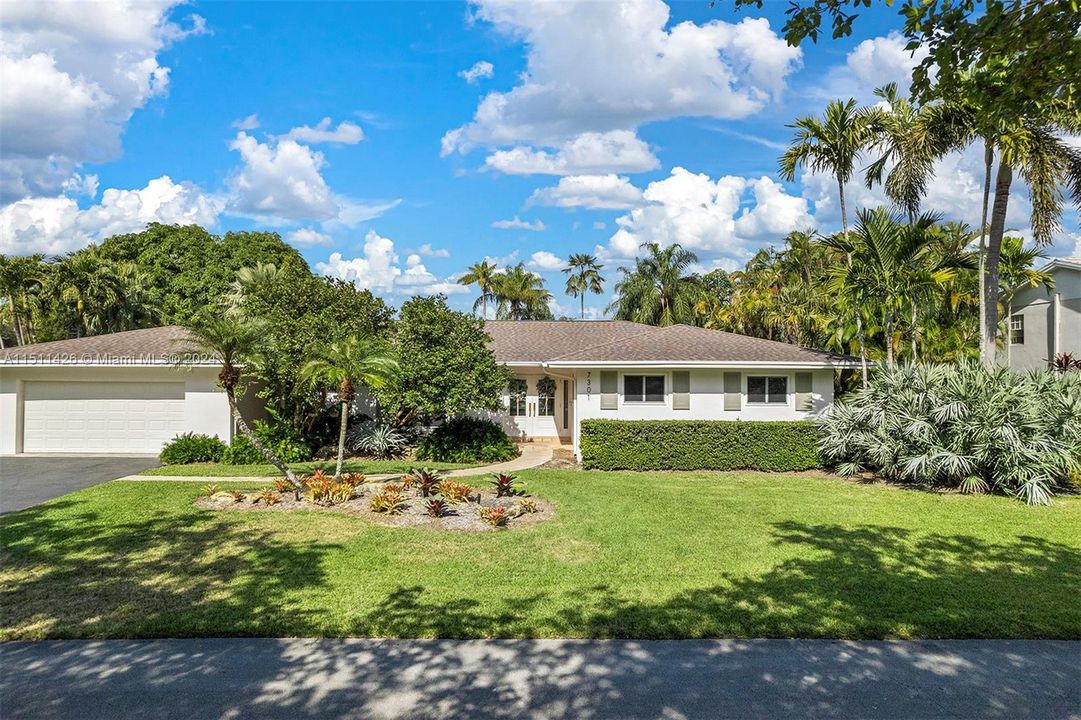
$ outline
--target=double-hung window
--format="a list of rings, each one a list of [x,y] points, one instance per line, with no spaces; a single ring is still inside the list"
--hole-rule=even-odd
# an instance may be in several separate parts
[[[624,402],[664,403],[665,399],[665,377],[661,375],[624,375]]]
[[[556,385],[555,380],[547,376],[538,380],[537,385],[538,396],[537,415],[543,417],[551,417],[555,415],[555,407]]]
[[[787,376],[747,376],[747,402],[759,404],[787,404]]]
[[[527,414],[526,397],[527,393],[527,385],[524,379],[515,378],[510,381],[509,386],[509,412],[512,417],[525,417]]]
[[[1011,316],[1010,321],[1010,340],[1011,344],[1016,344],[1020,345],[1024,344],[1024,316],[1019,314]]]

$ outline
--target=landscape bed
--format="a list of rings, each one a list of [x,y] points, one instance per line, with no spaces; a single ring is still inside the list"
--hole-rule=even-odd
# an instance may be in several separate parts
[[[243,465],[234,465],[215,463],[194,463],[179,465],[166,465],[148,469],[139,474],[149,476],[206,477],[281,477],[281,472],[271,464]],[[347,461],[343,466],[344,472],[357,472],[369,475],[397,473],[404,473],[418,467],[428,467],[438,470],[449,470],[474,467],[483,463],[448,463],[414,460],[374,460],[365,459]],[[320,468],[332,473],[335,465],[334,461],[313,461],[301,463],[292,463],[288,466],[297,473],[311,473]]]
[[[1051,507],[1028,507],[1011,498],[931,493],[855,483],[819,475],[747,473],[619,473],[536,470],[519,474],[524,492],[553,504],[556,514],[547,522],[507,532],[459,533],[383,525],[334,512],[224,512],[194,507],[203,487],[182,482],[110,482],[5,516],[0,533],[0,637],[4,639],[83,637],[336,636],[489,638],[592,637],[1081,638],[1081,496],[1057,498]]]

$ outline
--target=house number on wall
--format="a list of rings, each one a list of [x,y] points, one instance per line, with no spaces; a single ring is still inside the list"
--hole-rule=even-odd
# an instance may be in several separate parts
[[[587,400],[591,399],[591,372],[587,370],[586,379],[586,390]]]

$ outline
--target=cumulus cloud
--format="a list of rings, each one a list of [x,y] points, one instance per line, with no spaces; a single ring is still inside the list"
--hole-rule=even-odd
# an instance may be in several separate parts
[[[4,130],[0,134],[0,195],[4,200],[57,193],[81,163],[111,161],[121,154],[121,136],[131,115],[153,98],[167,92],[170,69],[158,63],[158,53],[170,43],[205,31],[205,24],[199,16],[189,16],[186,30],[166,18],[176,0],[141,2],[86,3],[75,0],[48,3],[12,0],[0,6],[0,20],[5,28],[0,43],[0,105]]]
[[[626,176],[609,175],[590,175],[562,177],[556,186],[536,189],[526,203],[567,208],[580,207],[591,209],[625,209],[639,204],[642,200],[642,192],[630,182]]]
[[[485,159],[486,166],[506,174],[520,175],[537,174],[564,175],[643,172],[659,168],[659,161],[647,144],[636,136],[633,131],[615,130],[604,133],[583,133],[561,145],[553,152],[535,149],[522,145],[506,150],[499,150],[492,153]]]
[[[441,258],[449,257],[450,253],[448,249],[442,248],[434,249],[430,243],[425,243],[415,250],[416,254],[423,256]]]
[[[565,265],[565,261],[558,256],[548,251],[537,251],[532,254],[527,266],[533,269],[544,271],[553,271],[562,270]]]
[[[840,97],[854,97],[862,102],[873,101],[873,90],[890,82],[896,83],[902,95],[906,95],[911,83],[911,72],[927,55],[926,47],[918,49],[914,52],[905,49],[907,42],[900,33],[892,32],[886,36],[880,36],[862,41],[846,56],[845,64],[834,68],[826,74],[823,84],[812,92],[813,96],[820,99],[830,99]]]
[[[149,182],[145,188],[134,190],[107,189],[103,192],[101,202],[81,210],[75,201],[66,197],[29,198],[16,201],[0,209],[0,252],[7,254],[28,254],[37,252],[57,254],[75,250],[115,234],[141,231],[150,222],[173,224],[197,224],[206,227],[215,227],[223,205],[222,199],[207,194],[190,183],[175,183],[166,175]]]
[[[323,154],[289,139],[282,139],[274,143],[261,143],[241,130],[229,147],[240,153],[242,164],[228,182],[232,195],[229,208],[231,212],[278,224],[293,220],[330,220],[339,216],[340,208],[320,172],[325,163]]]
[[[254,130],[260,127],[260,122],[256,113],[253,113],[243,118],[237,120],[232,123],[233,128],[244,131]]]
[[[681,167],[675,167],[668,178],[649,184],[643,193],[644,204],[616,220],[618,228],[606,246],[599,246],[596,251],[604,258],[633,258],[642,243],[651,242],[667,245],[677,243],[711,257],[742,259],[749,254],[753,243],[768,238],[778,238],[794,230],[813,226],[806,199],[788,195],[781,186],[768,177],[753,179],[736,176],[725,176],[713,181],[708,175],[692,173]],[[754,200],[744,207],[744,199]]]
[[[491,23],[497,32],[525,43],[528,63],[519,84],[508,92],[492,92],[482,99],[471,122],[444,135],[442,153],[465,152],[473,147],[524,144],[555,147],[583,133],[633,129],[644,123],[682,116],[741,118],[755,113],[782,93],[787,75],[799,67],[801,55],[772,30],[767,20],[748,18],[735,24],[715,20],[701,25],[686,21],[667,29],[670,8],[660,0],[626,0],[619,2],[522,3],[515,0],[480,0],[473,5],[476,18]]]
[[[494,74],[494,66],[491,62],[485,61],[477,61],[474,65],[467,69],[458,72],[458,76],[462,78],[469,84],[474,84],[483,78],[492,78]]]
[[[305,125],[293,128],[281,138],[296,141],[300,143],[313,144],[327,143],[334,144],[355,144],[364,139],[364,134],[360,126],[350,121],[341,121],[336,128],[332,128],[332,121],[330,117],[325,117],[313,127]]]
[[[325,275],[338,278],[352,283],[359,288],[385,295],[446,294],[464,293],[469,291],[449,278],[439,278],[427,269],[418,254],[409,254],[403,266],[392,239],[381,236],[374,230],[369,230],[365,237],[361,255],[353,258],[345,258],[341,252],[333,252],[326,262],[316,263],[316,269]]]
[[[512,219],[506,220],[498,220],[491,223],[492,227],[497,229],[516,230],[525,230],[538,232],[546,229],[545,224],[541,220],[529,221],[521,220],[516,214]]]
[[[290,232],[287,236],[287,241],[295,245],[304,246],[313,246],[328,245],[332,244],[332,238],[326,234],[310,228],[301,228]]]

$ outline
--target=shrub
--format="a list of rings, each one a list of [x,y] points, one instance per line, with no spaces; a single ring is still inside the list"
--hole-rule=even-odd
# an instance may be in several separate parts
[[[407,487],[411,487],[416,486],[420,493],[421,497],[428,497],[436,491],[436,487],[442,480],[442,476],[438,471],[427,468],[413,469],[408,476],[410,481]]]
[[[503,473],[492,473],[492,477],[491,484],[495,490],[497,497],[501,497],[512,496],[520,493],[514,484],[518,477]]]
[[[285,463],[304,462],[310,460],[312,451],[301,433],[287,423],[282,422],[271,425],[261,420],[256,420],[252,426],[253,434],[266,445]],[[236,465],[253,464],[263,464],[267,462],[265,458],[244,435],[238,433],[230,446],[225,449],[221,457],[221,463]]]
[[[160,461],[165,465],[187,464],[205,462],[219,462],[227,447],[218,437],[188,432],[177,436],[163,446],[159,456]]]
[[[448,505],[446,500],[438,498],[431,498],[425,504],[425,511],[427,515],[437,518],[446,514],[448,510]]]
[[[700,421],[678,420],[654,421],[589,419],[581,422],[580,441],[583,467],[588,469],[653,471],[660,470],[726,470],[747,469],[767,471],[794,471],[823,467],[816,445],[819,433],[815,423],[807,421]]]
[[[1016,495],[1030,504],[1048,504],[1053,489],[1067,484],[1072,473],[1081,469],[1081,375],[1044,370],[1022,375],[1001,367],[989,371],[973,360],[954,365],[928,365],[883,367],[875,372],[868,387],[853,394],[821,421],[824,432],[821,444],[824,455],[844,474],[871,471],[885,478],[932,486],[955,487],[964,492],[994,491]]]
[[[478,509],[478,515],[486,522],[494,527],[500,527],[505,526],[508,518],[508,514],[505,508],[500,506],[494,506],[490,507],[482,507]]]
[[[447,479],[442,481],[435,489],[437,493],[441,495],[451,504],[458,504],[464,502],[468,502],[474,494],[475,490],[472,486],[462,483]]]
[[[406,500],[399,490],[385,490],[373,496],[370,501],[370,506],[373,511],[380,513],[391,515],[397,515],[401,514],[406,504]]]
[[[354,450],[378,459],[393,459],[404,455],[409,445],[407,438],[402,432],[388,425],[369,422],[360,425],[351,432],[348,441],[349,446]]]
[[[448,421],[420,440],[417,449],[417,459],[424,460],[465,463],[478,462],[502,462],[518,456],[519,452],[517,446],[503,431],[499,425],[489,420],[469,417],[460,417]]]

